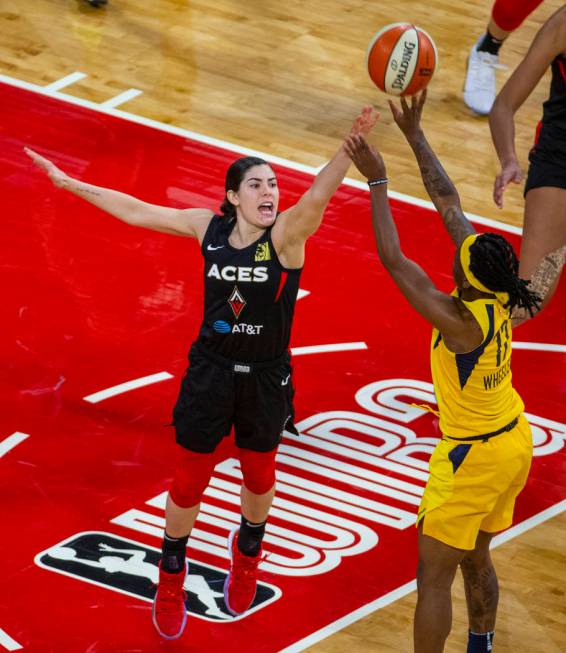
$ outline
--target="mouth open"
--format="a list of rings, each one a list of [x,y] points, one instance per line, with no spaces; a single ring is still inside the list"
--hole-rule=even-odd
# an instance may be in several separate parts
[[[259,211],[261,215],[267,217],[271,217],[273,213],[274,208],[274,204],[271,202],[265,202],[261,204],[260,204],[258,208]]]

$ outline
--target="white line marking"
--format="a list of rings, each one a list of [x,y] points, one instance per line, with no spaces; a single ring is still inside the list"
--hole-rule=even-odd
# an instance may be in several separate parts
[[[142,94],[142,91],[134,88],[131,88],[116,96],[105,101],[99,104],[103,107],[113,108],[126,102],[137,97]]]
[[[111,397],[158,382],[173,378],[173,375],[167,372],[162,372],[131,380],[97,392],[82,398],[89,403],[97,403]]]
[[[515,349],[543,351],[558,352],[566,353],[566,345],[547,343],[526,342],[514,341],[512,343],[512,348]]]
[[[293,356],[317,353],[321,353],[367,349],[367,346],[365,342],[351,342],[347,343],[340,343],[320,345],[297,347],[290,349]]]
[[[55,92],[76,82],[88,76],[84,73],[76,71],[70,74],[43,87],[46,90],[53,92]]]
[[[7,453],[16,446],[28,438],[29,434],[24,433],[20,432],[15,432],[0,442],[0,457],[4,456]]]
[[[0,629],[0,646],[1,646],[9,651],[14,651],[22,649],[23,647],[6,633],[4,630]]]
[[[0,81],[8,85],[57,99],[101,113],[117,117],[161,131],[177,135],[220,148],[248,156],[257,156],[265,159],[274,164],[315,176],[318,168],[305,165],[248,148],[240,146],[195,132],[163,123],[141,116],[98,104],[91,101],[57,92],[40,86],[4,75],[0,75]],[[521,234],[522,230],[518,227],[472,214],[466,214],[471,221],[514,234]],[[389,196],[394,199],[398,199],[413,205],[435,210],[431,202],[392,191],[389,191]],[[343,184],[368,191],[367,185],[363,182],[346,178]]]
[[[310,291],[304,290],[299,288],[298,290],[297,299],[298,300],[310,294]]]
[[[371,613],[392,603],[416,590],[416,580],[412,580],[404,585],[341,618],[299,641],[280,651],[279,653],[298,653],[348,626]],[[491,548],[497,547],[513,538],[554,517],[566,510],[566,499],[507,530],[493,539]]]

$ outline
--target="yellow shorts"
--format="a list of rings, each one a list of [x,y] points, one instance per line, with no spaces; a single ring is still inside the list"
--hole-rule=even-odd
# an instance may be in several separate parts
[[[532,438],[530,425],[522,414],[515,428],[485,441],[464,442],[442,439],[436,447],[430,460],[430,476],[419,508],[417,525],[423,520],[423,533],[456,548],[467,550],[474,549],[478,531],[493,533],[509,527],[512,521],[515,499],[526,483],[532,458]]]

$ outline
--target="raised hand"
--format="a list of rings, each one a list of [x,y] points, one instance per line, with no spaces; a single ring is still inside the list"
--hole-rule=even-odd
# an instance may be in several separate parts
[[[24,152],[30,157],[37,167],[45,173],[56,187],[63,187],[67,184],[69,179],[68,175],[55,166],[52,162],[29,148],[24,147]]]
[[[410,106],[404,97],[400,98],[401,109],[391,100],[388,101],[394,120],[410,143],[420,133],[420,122],[424,105],[426,100],[427,93],[425,88],[419,96],[415,95],[411,97],[411,102]]]
[[[368,144],[363,135],[354,134],[347,137],[344,144],[346,152],[353,162],[361,174],[369,180],[374,179],[380,179],[386,177],[386,172],[385,165],[381,156],[375,149]]]
[[[368,136],[372,131],[380,116],[380,113],[374,109],[371,105],[363,106],[361,113],[355,120],[350,131],[350,135],[357,135]]]
[[[496,177],[494,184],[493,195],[494,202],[499,208],[503,208],[503,195],[507,185],[511,182],[518,184],[522,181],[523,174],[517,160],[515,159],[504,165],[500,173]]]

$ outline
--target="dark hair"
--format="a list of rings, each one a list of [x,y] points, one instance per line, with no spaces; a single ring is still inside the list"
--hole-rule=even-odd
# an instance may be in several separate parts
[[[231,190],[237,192],[244,176],[247,170],[252,167],[258,165],[269,165],[266,161],[260,158],[251,156],[238,159],[231,164],[226,174],[225,187],[226,195],[220,209],[224,217],[231,220],[236,218],[236,208],[229,200],[226,193]]]
[[[504,237],[490,232],[479,235],[470,248],[470,270],[481,283],[493,292],[508,292],[510,301],[506,305],[511,311],[515,306],[527,309],[532,317],[540,307],[541,299],[538,294],[528,289],[529,281],[519,278],[518,273],[518,260],[511,244]]]

